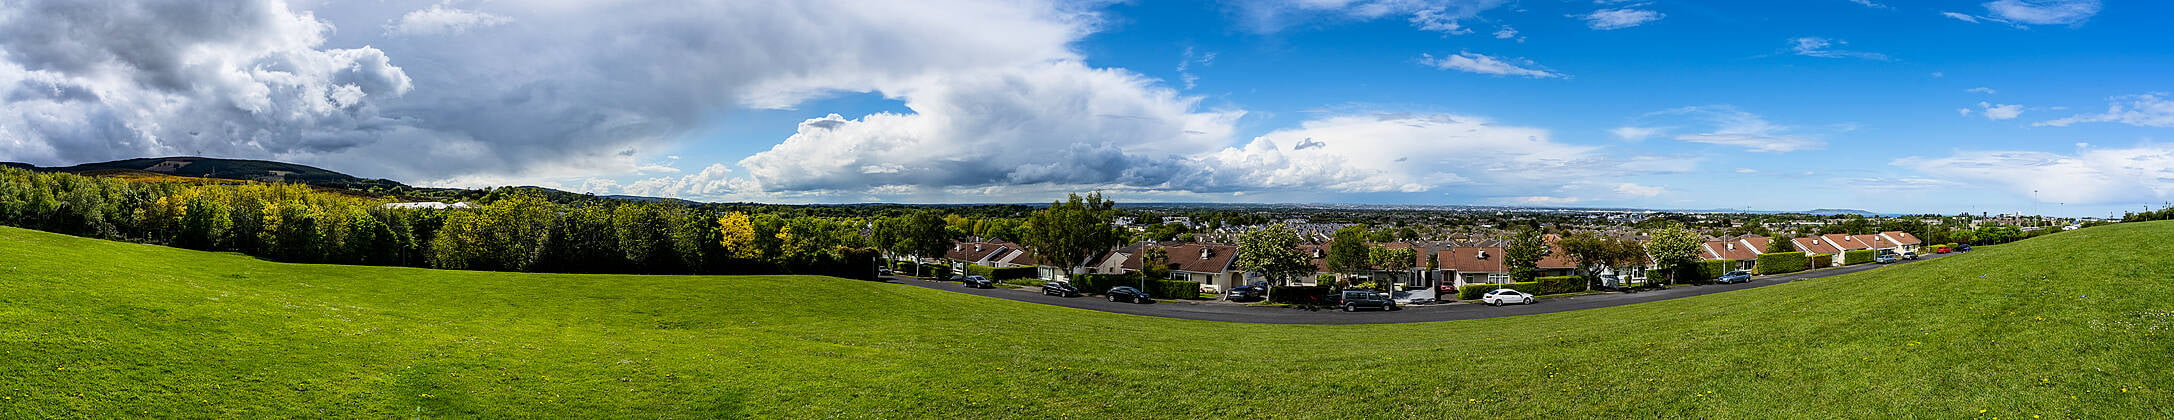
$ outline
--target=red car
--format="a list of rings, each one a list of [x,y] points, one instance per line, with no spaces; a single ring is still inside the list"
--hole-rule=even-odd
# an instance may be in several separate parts
[[[1937,253],[1944,254],[1952,252],[1952,248],[1944,246],[1939,246],[1941,247],[1936,247],[1935,252]]]

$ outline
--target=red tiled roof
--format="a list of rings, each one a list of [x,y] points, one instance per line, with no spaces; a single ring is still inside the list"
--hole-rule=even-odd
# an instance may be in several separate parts
[[[1750,252],[1754,253],[1753,257],[1755,260],[1757,254],[1767,252],[1765,251],[1771,244],[1773,239],[1765,237],[1748,237],[1740,240],[1748,247]]]
[[[1163,247],[1173,270],[1178,271],[1205,273],[1219,273],[1229,269],[1238,249],[1234,246],[1206,244],[1183,244]],[[1146,249],[1141,250],[1128,256],[1122,267],[1132,270],[1139,270],[1142,265],[1142,257]],[[1207,249],[1207,256],[1203,258],[1202,249]]]
[[[1922,240],[1906,232],[1898,231],[1881,232],[1880,235],[1891,239],[1897,243],[1903,245],[1917,245],[1922,243]]]
[[[1437,255],[1442,267],[1460,272],[1505,272],[1502,247],[1459,246],[1438,251]],[[1484,257],[1480,256],[1484,251]]]
[[[1808,238],[1797,238],[1793,239],[1795,245],[1798,250],[1816,254],[1835,254],[1840,252],[1840,249],[1832,245],[1826,240],[1819,237],[1812,237]]]
[[[1827,234],[1820,236],[1842,251],[1871,249],[1872,247],[1856,240],[1853,236],[1845,234]]]

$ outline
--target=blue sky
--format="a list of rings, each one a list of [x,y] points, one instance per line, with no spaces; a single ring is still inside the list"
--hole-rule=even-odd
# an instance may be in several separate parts
[[[291,160],[420,184],[462,186],[537,184],[579,191],[771,202],[1032,202],[1074,191],[1102,190],[1127,201],[1327,202],[1761,209],[1859,208],[1884,212],[2031,212],[2096,216],[2165,202],[2174,190],[2174,147],[2159,142],[2174,122],[2164,71],[2174,63],[2174,32],[2163,29],[2174,3],[2099,0],[1693,2],[1685,1],[1306,0],[1235,2],[932,1],[907,5],[860,1],[585,4],[460,1],[337,3],[232,0],[180,14],[192,6],[122,3],[84,14],[61,2],[34,2],[0,16],[18,30],[0,33],[0,84],[23,86],[0,107],[0,158],[51,164],[155,154],[199,154]],[[210,33],[155,52],[131,41],[137,34]],[[72,32],[95,42],[55,44],[51,35]],[[143,33],[106,34],[117,17]]]

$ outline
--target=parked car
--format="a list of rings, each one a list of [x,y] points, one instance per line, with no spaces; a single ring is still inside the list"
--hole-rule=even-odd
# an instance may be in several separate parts
[[[1044,283],[1041,287],[1043,294],[1052,296],[1067,297],[1071,297],[1080,295],[1078,289],[1066,282],[1053,281]]]
[[[1901,259],[1908,260],[1915,260],[1920,258],[1920,254],[1913,252],[1903,252],[1898,254]]]
[[[1954,250],[1957,252],[1968,252],[1972,250],[1972,247],[1969,245],[1960,245]]]
[[[1935,252],[1941,254],[1946,254],[1952,252],[1952,248],[1945,246],[1935,247]]]
[[[1499,306],[1505,304],[1513,303],[1532,304],[1537,302],[1534,296],[1520,291],[1509,289],[1498,289],[1485,293],[1482,298],[1482,303],[1494,306]]]
[[[947,279],[950,281],[965,281],[965,275],[954,274]]]
[[[889,268],[879,268],[877,274],[887,276],[893,274],[893,270]]]
[[[1355,311],[1361,308],[1368,308],[1384,310],[1396,310],[1396,304],[1392,300],[1378,292],[1361,290],[1346,290],[1339,296],[1340,306],[1347,312]]]
[[[1718,278],[1716,282],[1725,284],[1744,283],[1751,281],[1752,275],[1749,271],[1741,270],[1735,270],[1727,273]]]
[[[1139,289],[1128,286],[1118,286],[1110,289],[1105,293],[1109,300],[1113,302],[1151,303],[1152,299],[1149,294]]]
[[[1436,294],[1432,291],[1424,289],[1413,291],[1400,291],[1392,293],[1391,300],[1400,305],[1425,304],[1434,302]]]
[[[1897,262],[1901,259],[1895,254],[1880,254],[1875,257],[1875,262],[1879,264],[1888,264]]]
[[[966,287],[973,288],[982,288],[986,289],[990,288],[994,288],[994,282],[982,276],[966,276],[962,281]]]
[[[1229,290],[1226,294],[1226,300],[1233,301],[1253,301],[1260,300],[1265,298],[1265,290],[1263,289],[1251,286],[1241,286]]]

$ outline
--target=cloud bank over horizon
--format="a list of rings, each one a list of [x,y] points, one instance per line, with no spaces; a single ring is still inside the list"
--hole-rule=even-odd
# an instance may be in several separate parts
[[[1826,201],[1873,201],[1876,192],[1974,190],[2019,196],[2044,182],[2003,171],[2050,171],[2096,185],[2055,198],[2104,203],[2174,192],[2174,181],[2133,165],[2157,162],[2151,130],[2173,126],[2162,86],[2052,92],[1936,66],[1945,57],[1907,43],[1827,28],[1788,28],[1713,45],[1717,63],[1746,74],[1815,65],[1865,77],[1936,74],[1949,104],[1919,107],[1942,124],[2000,125],[2028,138],[2142,143],[2077,152],[1936,138],[1941,147],[1864,151],[1909,123],[1885,117],[1900,114],[1769,100],[1804,95],[1803,86],[1761,86],[1743,95],[1705,88],[1703,77],[1634,74],[1618,61],[1687,59],[1653,40],[1694,37],[1721,11],[1690,11],[1654,2],[1528,5],[1498,0],[1289,0],[1174,6],[1091,0],[997,0],[728,2],[391,0],[353,3],[276,0],[22,0],[0,10],[0,160],[58,165],[151,156],[193,155],[290,161],[430,186],[540,185],[594,193],[784,202],[893,201],[1038,201],[1063,192],[1099,190],[1130,197],[1185,201],[1357,201],[1603,205],[1837,207],[1797,197],[1756,197],[1748,204],[1725,192],[1751,182],[1861,186],[1817,196]],[[1905,15],[1880,2],[1842,2],[1823,11],[1901,19],[2008,37],[2089,31],[2116,19],[2096,0],[1996,0],[1972,9]],[[1155,13],[1180,13],[1210,32],[1174,36]],[[1716,82],[1744,90],[1772,75]],[[1842,81],[1803,84],[1868,93]],[[1896,206],[1937,206],[1929,198]]]

